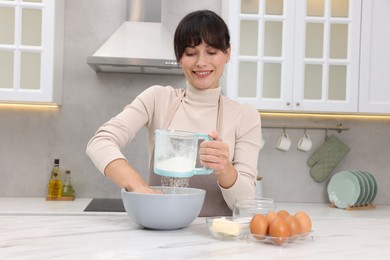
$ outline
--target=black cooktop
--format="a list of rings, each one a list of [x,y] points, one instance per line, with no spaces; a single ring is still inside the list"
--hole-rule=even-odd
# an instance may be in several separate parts
[[[92,200],[84,210],[86,212],[125,212],[125,210],[123,204],[122,199],[114,199],[94,198],[96,199],[92,199]]]

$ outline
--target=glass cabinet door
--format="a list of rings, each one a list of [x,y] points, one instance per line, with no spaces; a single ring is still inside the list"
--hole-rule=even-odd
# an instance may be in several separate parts
[[[359,39],[361,2],[354,0],[306,0],[297,2],[295,41],[303,44],[296,44],[294,64],[294,85],[293,110],[351,112],[357,112],[358,90]]]
[[[233,27],[232,36],[232,56],[237,58],[231,60],[228,70],[229,79],[228,95],[234,98],[248,103],[252,103],[260,109],[275,109],[276,107],[284,109],[290,109],[291,100],[291,86],[292,76],[290,73],[292,64],[287,61],[293,58],[293,44],[286,40],[292,37],[294,17],[290,14],[293,9],[293,1],[275,0],[243,0],[239,1],[230,1],[230,8],[239,11],[228,26]],[[233,24],[238,24],[237,28]],[[235,27],[237,32],[234,31]]]
[[[0,6],[0,18],[2,22],[0,22],[0,46],[10,46],[14,45],[15,41],[15,9],[11,6]],[[13,51],[3,47],[4,48],[0,48],[0,62],[1,66],[0,71],[0,87],[8,91],[13,88],[14,62],[14,53]]]
[[[336,111],[357,111],[358,84],[357,77],[358,69],[360,26],[360,16],[361,0],[298,0],[294,1],[284,0],[230,0],[229,5],[229,25],[232,36],[232,58],[228,68],[228,95],[232,98],[242,102],[251,103],[261,110]]]
[[[20,102],[59,103],[59,91],[55,91],[61,83],[56,84],[55,79],[55,72],[63,69],[58,69],[58,65],[62,63],[62,53],[61,49],[63,36],[63,28],[61,20],[63,17],[63,0],[56,1],[40,0],[16,0],[12,1],[0,1],[0,102]],[[54,49],[55,39],[58,39],[57,49]],[[60,56],[61,62],[56,63],[56,62]]]

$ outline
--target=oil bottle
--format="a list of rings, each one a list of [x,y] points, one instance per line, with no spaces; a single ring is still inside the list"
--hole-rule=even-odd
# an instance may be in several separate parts
[[[50,180],[48,184],[48,191],[47,195],[48,199],[56,199],[61,197],[62,193],[62,187],[61,174],[59,164],[59,159],[55,159],[54,161],[54,165],[51,172],[51,176]]]
[[[71,171],[66,169],[65,174],[62,189],[62,197],[69,197],[74,198],[75,194],[75,192],[72,185],[71,180]]]

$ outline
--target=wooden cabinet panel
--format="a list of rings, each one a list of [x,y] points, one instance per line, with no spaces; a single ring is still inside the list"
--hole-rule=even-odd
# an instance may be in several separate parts
[[[361,45],[360,76],[359,112],[368,113],[390,113],[390,68],[389,64],[390,58],[390,29],[388,25],[390,24],[390,1],[386,0],[363,0],[362,29]]]

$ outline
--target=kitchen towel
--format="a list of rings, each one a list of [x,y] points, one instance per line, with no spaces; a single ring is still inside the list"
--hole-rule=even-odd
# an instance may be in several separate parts
[[[317,182],[321,182],[325,181],[327,177],[331,174],[334,169],[343,158],[351,149],[339,139],[333,135],[327,139],[327,141],[323,144],[308,158],[307,163],[308,166],[311,167],[310,172],[310,176]]]

